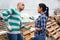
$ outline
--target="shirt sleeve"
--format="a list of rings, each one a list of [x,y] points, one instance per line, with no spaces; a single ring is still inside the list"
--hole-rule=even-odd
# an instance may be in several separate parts
[[[5,23],[9,22],[8,21],[9,13],[10,15],[11,11],[10,9],[8,10],[7,10],[3,12],[2,13],[2,17]]]
[[[24,19],[22,17],[21,20],[21,28],[29,29],[31,27],[24,25],[26,24],[23,24]],[[23,20],[23,21],[22,22],[22,20]]]
[[[37,19],[36,19],[35,23],[35,27],[40,28],[41,27],[40,24],[40,17]]]
[[[23,28],[27,29],[27,25],[26,27],[25,25],[21,23],[21,28]]]
[[[42,17],[41,20],[41,30],[44,31],[46,30],[46,26],[47,20],[45,17]]]
[[[22,28],[26,28],[26,27],[22,22],[23,19],[20,14],[20,27]]]
[[[21,28],[26,28],[26,26],[22,24]]]

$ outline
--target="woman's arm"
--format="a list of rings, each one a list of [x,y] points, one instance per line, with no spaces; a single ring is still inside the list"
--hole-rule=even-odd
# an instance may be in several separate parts
[[[40,16],[35,22],[35,28],[37,31],[41,31],[41,29],[40,26],[41,28],[40,23]]]
[[[41,30],[44,31],[46,30],[47,18],[46,17],[42,17],[41,20]]]
[[[40,18],[39,18],[35,24],[36,28],[34,28],[38,31],[44,31],[46,28],[47,19],[44,17]]]
[[[41,31],[41,29],[36,27],[35,29],[38,31]]]

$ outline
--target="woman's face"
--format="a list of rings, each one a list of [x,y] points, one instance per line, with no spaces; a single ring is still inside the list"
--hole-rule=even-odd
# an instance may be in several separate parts
[[[41,13],[42,9],[41,7],[38,7],[37,11],[39,12],[37,13]]]

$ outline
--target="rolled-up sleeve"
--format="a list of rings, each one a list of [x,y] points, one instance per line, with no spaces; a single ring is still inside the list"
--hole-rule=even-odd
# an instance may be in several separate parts
[[[8,21],[9,13],[10,15],[11,11],[10,9],[8,10],[7,10],[3,12],[2,13],[2,18],[3,18],[5,23],[9,22]]]

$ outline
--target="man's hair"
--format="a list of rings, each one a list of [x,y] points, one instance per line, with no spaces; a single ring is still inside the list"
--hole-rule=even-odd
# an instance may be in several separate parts
[[[18,2],[17,7],[19,4],[23,4],[24,6],[23,2]]]

